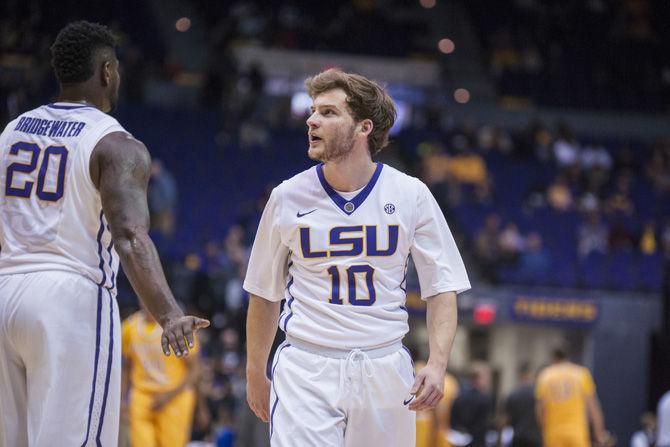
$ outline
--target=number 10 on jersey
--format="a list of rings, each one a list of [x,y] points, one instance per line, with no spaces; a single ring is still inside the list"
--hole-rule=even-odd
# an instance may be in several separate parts
[[[346,268],[346,279],[348,286],[348,300],[351,305],[360,306],[371,306],[376,300],[376,293],[373,282],[374,276],[374,268],[369,265],[354,265]],[[336,266],[332,266],[326,269],[332,280],[331,287],[331,297],[329,301],[332,304],[343,304],[340,294],[340,288],[341,278],[340,269]],[[359,297],[357,294],[357,275],[364,275],[365,281],[367,287],[368,297]]]

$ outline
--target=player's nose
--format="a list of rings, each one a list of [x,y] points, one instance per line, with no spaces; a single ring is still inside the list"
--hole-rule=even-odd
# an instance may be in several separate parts
[[[306,121],[308,128],[315,128],[319,126],[319,122],[315,115],[317,114],[313,113],[314,114],[310,115]]]

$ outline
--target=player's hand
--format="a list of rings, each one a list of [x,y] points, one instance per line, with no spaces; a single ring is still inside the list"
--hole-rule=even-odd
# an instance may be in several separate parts
[[[605,430],[604,432],[595,435],[595,445],[599,447],[611,447],[616,445],[616,438],[610,432]]]
[[[409,405],[409,409],[414,411],[427,410],[434,408],[442,400],[444,393],[444,388],[445,368],[429,363],[417,373],[414,384],[409,393],[416,396],[413,402]]]
[[[265,422],[269,422],[269,407],[271,383],[264,373],[259,373],[259,374],[247,372],[247,401],[249,406],[256,415],[258,417]]]
[[[208,327],[210,323],[208,320],[192,316],[183,316],[167,321],[163,326],[163,332],[161,340],[162,349],[165,355],[170,356],[170,346],[177,357],[186,356],[189,352],[189,348],[194,348],[194,333],[199,329]]]
[[[158,393],[154,396],[151,407],[153,411],[158,411],[173,398],[172,393],[166,392]]]

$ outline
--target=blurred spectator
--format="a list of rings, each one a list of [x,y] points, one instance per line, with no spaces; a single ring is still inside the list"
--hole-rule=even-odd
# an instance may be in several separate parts
[[[521,280],[530,283],[541,283],[547,276],[550,271],[550,256],[547,250],[543,246],[542,236],[536,232],[532,232],[526,237],[525,249],[520,256],[518,268],[518,274]]]
[[[535,411],[534,376],[532,369],[528,363],[523,363],[520,368],[518,377],[519,381],[519,385],[511,392],[504,403],[503,418],[504,422],[502,425],[510,425],[513,430],[513,436],[510,447],[542,447],[542,441],[541,436],[537,421]]]
[[[653,150],[652,155],[646,167],[646,172],[648,177],[652,182],[657,190],[662,193],[666,193],[670,192],[670,140],[658,142]]]
[[[587,185],[581,194],[578,199],[578,210],[584,213],[600,212],[602,207],[600,193],[599,194],[600,185],[592,178],[587,179]]]
[[[172,175],[164,166],[161,160],[153,159],[151,165],[151,174],[148,191],[148,202],[152,228],[166,236],[171,237],[174,235],[175,227],[175,211],[177,204],[177,187],[175,179]]]
[[[547,190],[547,201],[551,207],[555,210],[562,212],[568,211],[572,208],[574,200],[570,186],[565,176],[559,175],[552,184],[550,184]]]
[[[489,365],[483,362],[477,361],[472,364],[469,374],[468,381],[461,389],[452,407],[452,425],[453,429],[472,436],[471,447],[486,447],[486,434],[491,424],[493,401],[491,393],[491,371]]]
[[[656,418],[654,414],[650,412],[646,412],[641,415],[640,420],[641,429],[633,433],[630,443],[630,447],[652,447],[656,446]]]
[[[599,188],[605,184],[609,178],[610,172],[613,166],[613,161],[612,157],[606,148],[603,145],[597,144],[584,147],[581,154],[580,165],[583,173],[588,179],[589,184]]]
[[[495,282],[497,278],[497,272],[500,262],[500,217],[496,214],[489,214],[486,218],[484,226],[477,234],[475,240],[475,254],[482,269],[483,276],[490,281]]]
[[[516,261],[519,255],[525,249],[525,241],[523,237],[520,233],[517,224],[510,222],[506,224],[499,237],[499,243],[502,260],[505,262],[512,262]]]
[[[642,233],[640,237],[639,248],[640,252],[645,255],[651,255],[655,254],[658,248],[658,245],[656,237],[656,225],[655,221],[651,220],[646,222],[643,228]]]
[[[580,146],[573,134],[566,124],[560,123],[557,132],[557,137],[553,145],[553,155],[559,167],[563,169],[570,168],[578,165],[580,161]]]
[[[661,235],[662,248],[666,256],[670,259],[670,218],[666,218],[666,219]]]
[[[657,409],[657,426],[656,447],[670,447],[670,390],[663,395],[659,401]]]
[[[631,195],[631,190],[632,176],[629,174],[622,174],[617,177],[614,192],[605,200],[605,209],[608,214],[617,214],[626,216],[630,216],[635,212],[635,207]]]
[[[215,447],[235,447],[236,433],[233,425],[232,416],[229,411],[222,410],[214,430],[215,432]]]
[[[577,234],[578,234],[577,251],[580,257],[584,258],[589,256],[593,252],[605,254],[608,250],[608,228],[602,221],[598,212],[591,212],[586,215],[586,220],[580,224]]]
[[[608,243],[610,250],[632,250],[635,246],[635,235],[624,222],[620,220],[616,220],[610,225],[610,229],[608,237]]]
[[[604,146],[600,144],[595,145],[589,145],[584,147],[581,153],[580,159],[581,169],[588,171],[599,170],[608,171],[613,167],[613,160],[610,154]]]

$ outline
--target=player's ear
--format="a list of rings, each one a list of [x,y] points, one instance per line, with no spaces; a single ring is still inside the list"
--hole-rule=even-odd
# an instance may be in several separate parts
[[[104,59],[102,62],[100,74],[101,80],[101,84],[105,87],[111,84],[113,69],[112,65],[112,61],[108,59]]]
[[[372,131],[374,126],[371,120],[369,119],[365,119],[361,121],[360,126],[360,131],[366,135],[366,136],[370,134]]]

